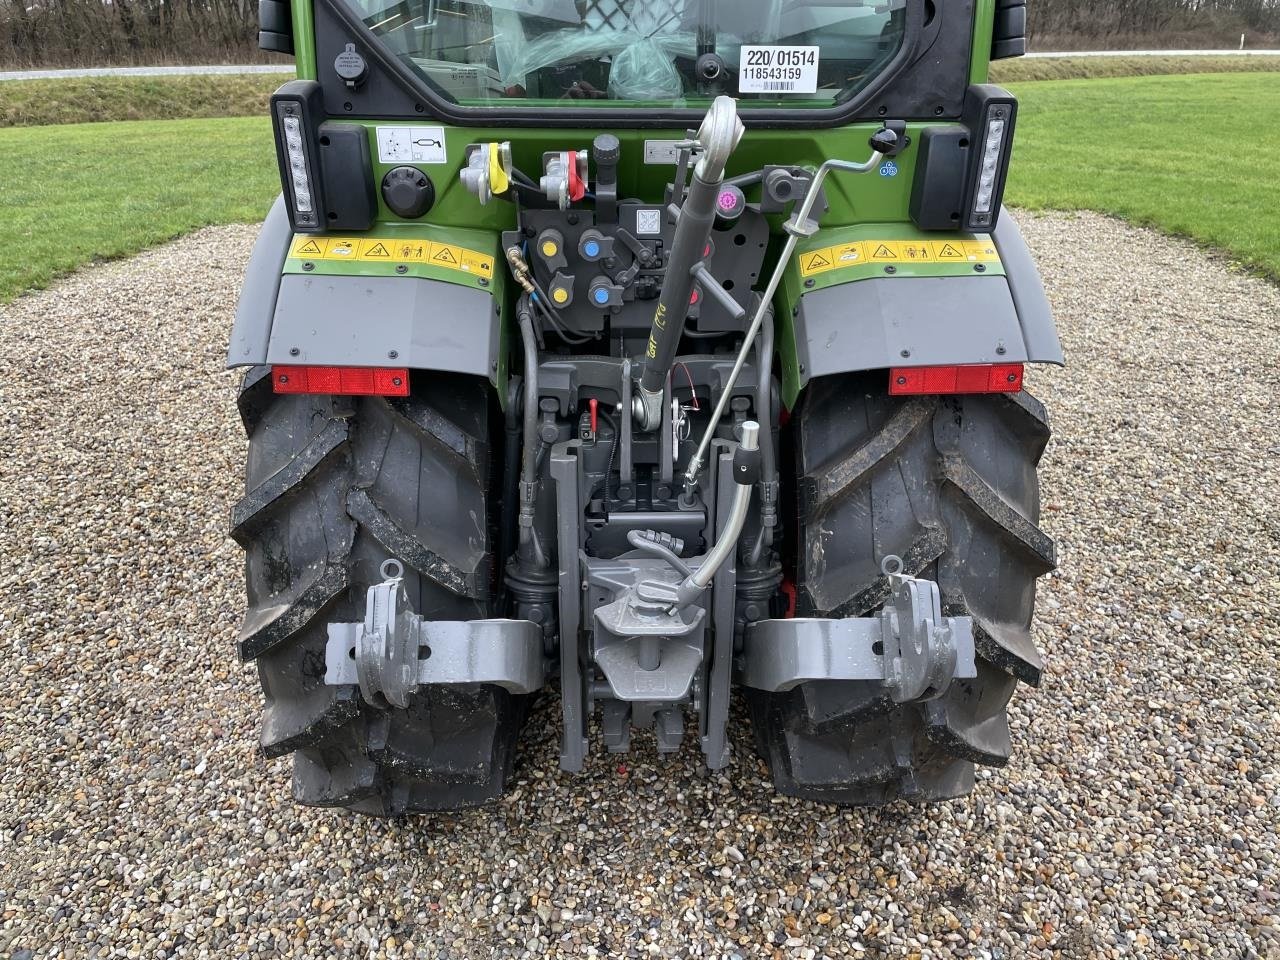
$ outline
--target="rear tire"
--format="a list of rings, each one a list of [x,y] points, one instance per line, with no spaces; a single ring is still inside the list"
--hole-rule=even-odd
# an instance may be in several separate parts
[[[367,587],[380,581],[380,564],[390,556],[404,562],[407,595],[414,610],[428,619],[470,620],[495,615],[490,488],[494,471],[488,444],[492,411],[488,384],[471,378],[414,374],[410,398],[354,398],[273,394],[269,367],[259,367],[246,375],[238,403],[249,438],[245,498],[233,509],[232,536],[245,548],[248,607],[239,639],[241,658],[256,661],[266,704],[260,744],[267,757],[294,753],[293,795],[298,802],[384,815],[472,806],[494,800],[504,792],[528,700],[494,686],[431,687],[420,690],[407,709],[379,710],[363,702],[356,688],[324,685],[327,623],[363,620]]]
[[[1055,568],[1054,544],[1037,526],[1040,510],[1037,467],[1051,433],[1043,406],[1026,393],[977,396],[895,398],[886,394],[884,373],[821,378],[810,385],[792,424],[798,481],[795,559],[798,616],[857,617],[875,613],[888,598],[889,586],[879,567],[888,554],[902,557],[907,573],[939,582],[944,616],[972,615],[978,658],[978,678],[954,682],[942,698],[922,704],[894,705],[877,682],[809,682],[781,695],[748,690],[756,740],[780,793],[840,804],[881,804],[900,798],[930,801],[966,795],[973,787],[974,763],[1003,766],[1011,754],[1007,705],[1019,680],[1038,686],[1043,666],[1030,634],[1036,579]]]

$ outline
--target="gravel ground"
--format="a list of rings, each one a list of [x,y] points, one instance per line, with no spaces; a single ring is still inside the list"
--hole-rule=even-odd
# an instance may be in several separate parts
[[[1017,754],[1008,770],[983,777],[972,799],[931,808],[842,811],[773,796],[739,713],[733,765],[726,776],[699,776],[692,748],[665,764],[644,749],[620,764],[599,755],[577,779],[556,770],[557,703],[544,702],[528,727],[517,789],[496,809],[389,823],[294,808],[288,800],[288,763],[257,756],[257,679],[232,654],[241,601],[240,554],[224,533],[245,444],[232,407],[236,379],[220,370],[234,295],[255,229],[215,228],[125,262],[96,267],[0,310],[0,633],[9,653],[0,670],[0,954],[12,957],[467,956],[668,956],[1277,957],[1280,690],[1277,681],[1280,444],[1275,433],[1280,385],[1280,291],[1180,243],[1090,215],[1023,219],[1051,286],[1072,367],[1030,375],[1058,428],[1045,473],[1046,526],[1059,541],[1062,569],[1044,584],[1038,635],[1050,666],[1042,690],[1023,690],[1013,709]]]

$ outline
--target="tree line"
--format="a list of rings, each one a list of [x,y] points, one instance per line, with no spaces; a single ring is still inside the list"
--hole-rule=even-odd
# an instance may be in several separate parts
[[[0,68],[183,63],[244,63],[276,59],[257,50],[257,0],[0,0]],[[1280,0],[1029,0],[1029,35],[1033,50],[1169,48],[1235,48],[1243,34],[1248,47],[1280,46]]]
[[[1242,36],[1248,48],[1273,48],[1280,39],[1280,0],[1028,0],[1029,45],[1036,50],[1107,49],[1191,49],[1199,47],[1215,49],[1238,47]]]

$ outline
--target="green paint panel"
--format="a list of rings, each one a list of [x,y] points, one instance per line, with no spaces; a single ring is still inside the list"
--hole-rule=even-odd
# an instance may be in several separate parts
[[[297,79],[314,80],[318,77],[313,7],[312,0],[291,0],[291,17],[295,63]]]
[[[675,171],[674,165],[645,165],[645,140],[682,140],[687,134],[674,130],[553,130],[444,127],[447,162],[420,166],[436,187],[437,202],[426,218],[433,224],[454,227],[486,227],[495,231],[515,228],[515,208],[511,203],[494,199],[484,207],[462,186],[459,177],[467,144],[511,140],[515,166],[536,180],[541,175],[544,152],[589,149],[596,135],[607,132],[616,135],[623,144],[619,176],[623,197],[659,198]],[[750,130],[734,154],[727,169],[729,177],[754,171],[784,159],[788,164],[816,168],[831,157],[865,162],[871,151],[867,141],[880,125],[869,123],[828,130]],[[899,222],[907,220],[915,160],[915,147],[910,147],[895,160],[897,176],[834,174],[825,187],[830,209],[823,217],[823,226],[840,226],[871,222]],[[368,129],[376,183],[395,165],[378,162],[377,126],[423,126],[431,121],[356,121]],[[913,143],[918,143],[924,124],[916,124],[909,130]],[[394,220],[394,215],[382,205],[379,219]]]
[[[976,0],[974,22],[974,31],[970,67],[970,83],[975,84],[988,83],[991,61],[990,56],[994,31],[997,0]]]

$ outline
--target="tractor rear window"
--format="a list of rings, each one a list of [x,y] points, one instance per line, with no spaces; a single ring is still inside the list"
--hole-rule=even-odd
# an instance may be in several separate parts
[[[341,0],[438,95],[461,106],[592,104],[671,108],[694,107],[723,92],[738,97],[745,107],[829,108],[844,103],[872,81],[895,58],[905,41],[907,0],[487,0]]]

